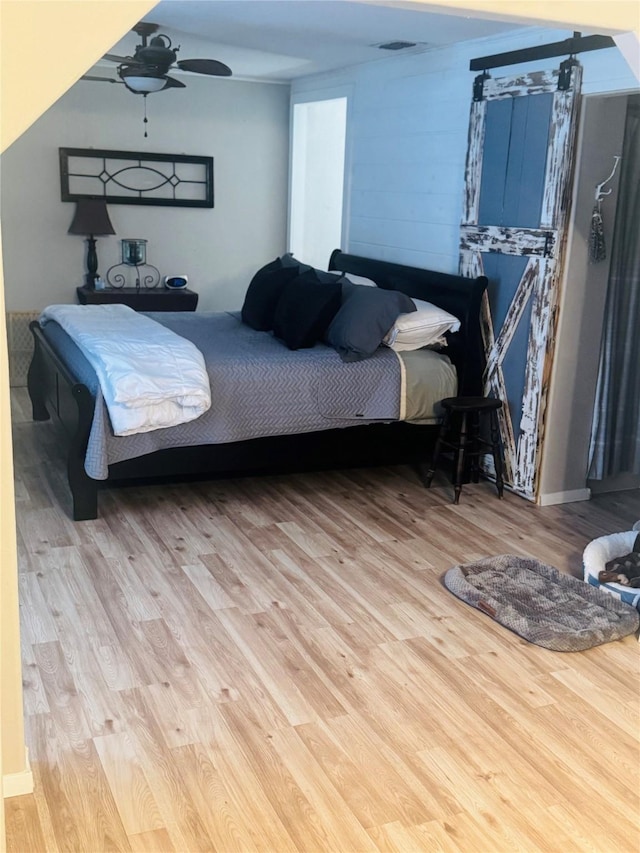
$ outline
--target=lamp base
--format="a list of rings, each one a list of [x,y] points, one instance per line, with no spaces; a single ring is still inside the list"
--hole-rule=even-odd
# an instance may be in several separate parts
[[[97,267],[98,265],[96,247],[96,241],[93,235],[88,236],[86,241],[87,245],[87,258],[86,256],[87,271],[85,275],[85,286],[89,289],[95,289],[95,281],[97,277]]]

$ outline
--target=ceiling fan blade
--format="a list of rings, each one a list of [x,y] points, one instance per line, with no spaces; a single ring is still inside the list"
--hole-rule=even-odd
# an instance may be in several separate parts
[[[184,88],[185,84],[178,80],[174,78],[169,77],[165,75],[164,79],[166,80],[165,87],[164,85],[163,90],[171,88]]]
[[[109,53],[103,55],[103,59],[121,64],[138,64],[138,61],[133,57],[129,56],[125,57]]]
[[[84,80],[93,81],[105,82],[112,83],[121,83],[122,81],[111,78],[102,77],[90,75],[83,75],[80,79]]]
[[[181,60],[176,63],[181,70],[214,76],[231,76],[231,69],[223,63],[215,60],[205,59],[193,59],[189,60]]]

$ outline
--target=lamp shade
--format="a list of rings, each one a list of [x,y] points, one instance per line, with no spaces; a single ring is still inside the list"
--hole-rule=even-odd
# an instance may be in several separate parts
[[[74,217],[67,233],[72,234],[98,236],[116,234],[109,217],[105,201],[98,199],[81,199],[76,202],[76,209]]]

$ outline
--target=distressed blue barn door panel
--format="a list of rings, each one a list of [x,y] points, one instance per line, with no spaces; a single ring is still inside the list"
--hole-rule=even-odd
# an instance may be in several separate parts
[[[502,399],[501,425],[507,481],[515,491],[534,500],[544,427],[544,413],[555,331],[556,292],[560,276],[565,234],[581,68],[571,59],[558,70],[497,79],[482,75],[476,80],[469,131],[464,208],[461,232],[461,273],[468,275],[486,274],[490,283],[484,301],[482,322],[487,361],[485,376],[485,392]]]
[[[491,319],[493,338],[497,338],[507,319],[507,313],[515,295],[516,289],[524,274],[528,261],[525,257],[496,253],[486,253],[483,257],[485,273],[490,280],[488,298],[491,309]],[[521,404],[526,376],[528,345],[528,331],[531,319],[531,297],[522,305],[522,318],[515,328],[509,347],[509,357],[502,362],[502,371],[507,404],[510,413],[513,434],[518,435],[520,430]]]
[[[547,93],[527,97],[499,99],[488,102],[486,111],[484,152],[481,176],[478,225],[497,225],[533,228],[539,227],[542,204],[550,118],[553,96]]]

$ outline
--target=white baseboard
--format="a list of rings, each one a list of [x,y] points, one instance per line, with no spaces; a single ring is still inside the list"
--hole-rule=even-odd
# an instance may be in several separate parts
[[[25,749],[25,770],[16,773],[6,774],[2,777],[3,797],[4,799],[33,793],[34,788],[33,775],[29,762],[28,749]]]
[[[541,506],[547,506],[559,504],[583,501],[590,500],[591,496],[591,490],[587,488],[577,490],[549,493],[539,495],[537,503]]]

